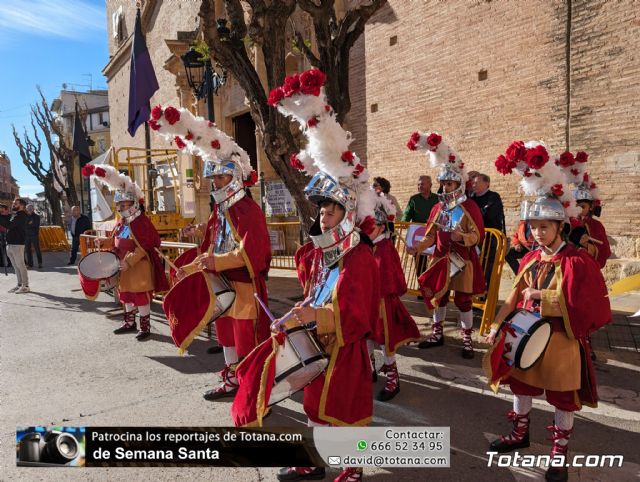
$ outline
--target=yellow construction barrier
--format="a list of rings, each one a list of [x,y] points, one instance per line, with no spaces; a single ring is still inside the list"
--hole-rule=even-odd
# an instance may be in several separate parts
[[[39,242],[41,251],[69,251],[70,247],[65,232],[61,226],[41,226],[39,230]]]

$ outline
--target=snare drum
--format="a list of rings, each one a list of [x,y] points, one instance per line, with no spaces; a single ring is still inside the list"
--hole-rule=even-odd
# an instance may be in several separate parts
[[[271,392],[268,404],[270,406],[284,400],[310,383],[326,369],[329,357],[311,332],[300,325],[285,331],[285,337],[284,344],[279,346],[276,356],[274,385]]]
[[[459,254],[454,251],[449,252],[450,266],[450,278],[453,278],[461,273],[464,269],[466,265],[464,260]]]
[[[101,291],[106,291],[115,288],[118,284],[120,265],[120,261],[116,254],[110,251],[94,251],[83,257],[78,266],[78,272],[82,283],[99,282]]]
[[[526,370],[530,368],[542,357],[551,338],[552,328],[551,322],[545,318],[541,318],[539,314],[523,309],[519,309],[510,314],[501,325],[500,330],[506,333],[503,355],[508,364],[522,370]]]

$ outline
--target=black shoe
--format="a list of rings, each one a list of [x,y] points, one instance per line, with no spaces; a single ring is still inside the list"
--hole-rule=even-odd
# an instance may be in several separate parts
[[[521,442],[511,444],[503,442],[501,438],[494,440],[490,445],[490,451],[494,451],[500,453],[504,453],[512,451],[516,449],[523,448],[527,448],[530,446],[529,437],[528,431]]]
[[[372,382],[374,383],[378,381],[378,375],[375,369],[373,370],[372,371]]]
[[[114,334],[122,334],[137,331],[137,327],[135,322],[129,326],[123,325],[113,331]]]
[[[139,341],[142,341],[148,339],[150,336],[150,331],[139,331],[136,336],[135,338]]]
[[[381,390],[378,395],[377,398],[378,401],[386,402],[392,400],[400,391],[399,381],[396,388],[394,391]]]
[[[74,263],[76,262],[69,261],[67,264],[67,266],[72,265],[76,264]]]
[[[205,351],[209,354],[217,354],[222,352],[223,350],[223,348],[222,347],[218,345],[215,345],[210,347]]]
[[[426,349],[441,346],[443,346],[444,342],[444,338],[442,335],[437,341],[433,341],[428,339],[423,341],[418,344],[418,347],[422,349]]]
[[[474,351],[472,350],[467,350],[463,348],[462,351],[462,358],[467,359],[473,359],[474,357]]]
[[[294,481],[313,480],[321,480],[325,478],[325,467],[316,467],[310,472],[306,474],[300,474],[296,472],[289,467],[284,467],[278,471],[277,477],[279,481],[286,481],[290,482]]]
[[[424,299],[423,296],[419,295],[417,295],[416,298],[418,300],[422,300]]]
[[[568,469],[565,467],[549,467],[545,474],[545,480],[549,482],[566,482],[568,479]]]
[[[203,398],[208,401],[214,401],[223,398],[234,397],[237,392],[237,388],[229,392],[219,391],[214,390],[216,389],[209,390],[203,394]]]

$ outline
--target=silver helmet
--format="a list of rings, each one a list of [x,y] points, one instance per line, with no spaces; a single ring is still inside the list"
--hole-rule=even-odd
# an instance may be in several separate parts
[[[535,201],[525,201],[521,203],[521,208],[520,219],[524,221],[539,220],[565,221],[565,209],[561,201],[552,195],[539,196]]]
[[[438,175],[436,179],[440,182],[449,181],[453,181],[463,184],[463,177],[461,173],[457,170],[449,166],[444,166]]]
[[[581,184],[573,191],[573,195],[576,202],[583,201],[594,201],[593,195],[592,195],[589,187],[585,184]]]
[[[117,203],[127,201],[134,202],[132,203],[137,204],[139,200],[138,200],[135,192],[130,190],[116,189],[114,196],[114,202]]]
[[[216,175],[230,175],[235,177],[239,177],[238,169],[236,163],[230,160],[226,161],[215,161],[207,159],[204,163],[203,168],[203,177],[209,179]]]
[[[244,186],[242,178],[242,174],[238,165],[234,162],[230,160],[226,161],[216,162],[210,160],[206,160],[203,167],[203,177],[210,179],[217,175],[228,175],[232,176],[231,181],[226,185],[220,189],[216,189],[212,182],[212,196],[215,203],[224,208],[228,208],[237,201],[244,197]]]

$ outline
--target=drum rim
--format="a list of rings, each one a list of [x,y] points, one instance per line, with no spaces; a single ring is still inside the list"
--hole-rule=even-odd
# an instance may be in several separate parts
[[[211,325],[213,323],[218,319],[227,313],[231,308],[235,302],[236,296],[236,292],[232,289],[230,288],[228,289],[215,294],[217,298],[217,296],[228,293],[232,293],[234,297],[233,301],[232,302],[227,309],[211,319],[207,324],[207,326]]]
[[[328,355],[323,353],[315,355],[308,359],[304,363],[301,361],[278,376],[274,378],[274,383],[279,383],[289,375],[294,372],[305,366],[316,362],[321,359],[329,359]],[[320,372],[321,373],[325,371],[326,367]],[[313,379],[308,382],[310,383]]]
[[[530,327],[530,329],[523,336],[522,341],[519,345],[514,356],[514,366],[522,371],[526,371],[532,368],[540,359],[545,353],[552,336],[553,331],[552,322],[547,318],[545,317],[540,319]],[[520,361],[523,351],[527,343],[525,341],[531,338],[532,335],[545,324],[550,325],[550,335],[546,342],[544,347],[537,358],[532,364],[525,368],[521,367]]]
[[[115,276],[120,272],[118,267],[112,274],[98,278],[94,278],[87,275],[83,273],[81,269],[82,263],[92,255],[97,254],[104,254],[111,255],[118,259],[117,255],[111,251],[107,250],[101,251],[94,251],[86,255],[82,258],[78,264],[78,270],[82,276],[89,280],[98,281],[111,278]]]

